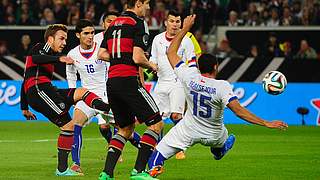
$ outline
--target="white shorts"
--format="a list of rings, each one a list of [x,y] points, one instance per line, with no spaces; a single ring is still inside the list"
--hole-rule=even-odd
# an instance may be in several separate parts
[[[153,96],[156,103],[159,109],[161,114],[163,114],[164,119],[165,118],[170,116],[172,112],[183,114],[184,113],[185,105],[185,95],[183,87],[174,83],[170,84],[157,84],[154,91]]]
[[[218,136],[210,136],[206,135],[191,129],[195,129],[186,127],[184,121],[186,120],[182,120],[176,125],[172,128],[169,131],[163,138],[160,142],[156,147],[157,150],[167,159],[174,155],[178,152],[182,150],[184,151],[195,144],[199,143],[205,146],[216,147],[222,147],[226,140],[228,136],[228,132],[226,128],[224,126],[221,132],[220,131]]]
[[[100,125],[103,124],[107,124],[106,120],[103,117],[100,113],[100,112],[90,107],[83,101],[78,101],[76,105],[75,104],[75,109],[79,109],[80,110],[87,116],[88,120],[86,123],[86,125],[90,124],[92,120],[92,117],[96,116],[98,120],[98,124]],[[104,102],[108,102],[107,96],[105,95],[101,96],[101,94],[97,95],[100,97],[101,97]],[[108,121],[113,121],[111,120],[110,120]]]

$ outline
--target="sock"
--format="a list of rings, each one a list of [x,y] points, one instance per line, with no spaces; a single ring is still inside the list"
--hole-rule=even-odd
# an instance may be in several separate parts
[[[159,137],[158,137],[159,135],[155,132],[151,130],[147,129],[141,138],[140,142],[140,146],[138,154],[135,165],[135,168],[137,171],[139,173],[145,170],[146,166],[147,163],[150,156],[153,151]]]
[[[82,127],[78,125],[75,125],[74,128],[74,136],[73,140],[74,140],[71,152],[72,156],[72,159],[74,163],[80,166],[80,157],[82,145]]]
[[[112,137],[112,132],[110,128],[110,126],[104,127],[99,126],[99,128],[101,135],[105,138],[108,143],[109,145]]]
[[[57,145],[58,153],[58,168],[59,172],[63,172],[67,170],[68,166],[68,156],[71,150],[73,142],[73,131],[62,131],[59,136],[58,139]]]
[[[118,134],[114,135],[110,142],[108,150],[107,157],[105,163],[105,167],[103,171],[107,173],[112,179],[113,175],[113,172],[116,164],[121,154],[125,144],[127,140],[122,136]]]
[[[157,150],[153,151],[153,152],[148,161],[148,165],[149,169],[151,169],[156,166],[160,165],[162,166],[164,165],[164,161],[167,159],[158,151]]]
[[[115,126],[114,129],[114,133],[112,134],[116,135],[118,131],[118,130]]]
[[[139,148],[138,145],[139,147],[140,139],[140,135],[136,132],[134,130],[133,135],[133,137],[127,140],[131,143],[131,144],[137,148]]]
[[[102,101],[100,97],[99,97],[95,94],[91,92],[87,91],[83,96],[82,99],[88,106],[101,111],[105,112],[109,112],[110,108],[110,105]]]

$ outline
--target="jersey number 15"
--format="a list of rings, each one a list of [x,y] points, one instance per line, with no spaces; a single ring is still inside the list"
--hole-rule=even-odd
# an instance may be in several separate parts
[[[211,97],[206,96],[193,91],[190,91],[191,95],[193,95],[193,115],[198,116],[204,118],[210,118],[212,115],[212,107],[205,102],[212,100],[211,99]],[[205,109],[204,111],[202,110]]]

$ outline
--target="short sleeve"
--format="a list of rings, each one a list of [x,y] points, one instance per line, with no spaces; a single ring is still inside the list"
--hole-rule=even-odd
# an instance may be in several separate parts
[[[237,97],[234,93],[232,89],[232,87],[230,83],[226,81],[224,81],[224,83],[222,85],[220,93],[221,93],[221,97],[223,104],[227,105],[228,104],[233,100],[238,98]]]
[[[147,49],[147,48],[149,37],[149,32],[147,24],[145,21],[141,20],[142,21],[137,21],[137,22],[135,30],[134,42],[134,46],[135,46],[142,48],[145,52]]]
[[[196,66],[192,66],[188,65],[183,61],[181,60],[175,67],[174,69],[175,73],[181,82],[186,82],[188,78],[193,76],[197,74],[199,74],[199,72]]]

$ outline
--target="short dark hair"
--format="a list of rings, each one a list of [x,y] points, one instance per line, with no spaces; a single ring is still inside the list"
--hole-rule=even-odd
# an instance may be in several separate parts
[[[93,23],[91,21],[84,19],[80,19],[77,23],[75,28],[75,32],[77,33],[81,33],[82,32],[83,28],[88,27],[94,27]]]
[[[137,1],[139,1],[143,3],[146,1],[144,0],[127,0],[127,6],[129,9],[134,8]]]
[[[51,24],[53,25],[49,25],[46,30],[44,36],[44,40],[47,41],[50,36],[54,36],[55,35],[57,31],[61,30],[67,33],[68,33],[68,29],[67,29],[66,25],[60,24]]]
[[[215,71],[214,66],[217,65],[218,65],[218,63],[217,59],[214,55],[210,54],[204,54],[200,55],[200,56],[198,60],[198,67],[201,73],[201,74],[206,73],[213,73],[211,72]]]
[[[113,11],[111,12],[107,12],[103,15],[102,19],[103,23],[107,17],[113,15],[114,16],[118,16],[116,17],[120,16],[120,13]]]
[[[170,15],[171,15],[175,17],[179,17],[180,16],[181,18],[181,14],[177,11],[174,9],[170,9],[172,10],[169,10],[167,17]]]

